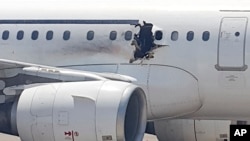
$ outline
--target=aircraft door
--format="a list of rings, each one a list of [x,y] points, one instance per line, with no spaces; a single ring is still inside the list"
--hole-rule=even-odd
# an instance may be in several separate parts
[[[245,64],[245,42],[246,34],[248,19],[246,18],[223,18],[221,22],[220,32],[218,46],[218,52],[216,69],[220,71],[244,71],[248,68]]]

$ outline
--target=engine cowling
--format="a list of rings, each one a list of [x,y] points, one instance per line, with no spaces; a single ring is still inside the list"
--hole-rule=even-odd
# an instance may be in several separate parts
[[[56,141],[71,140],[78,141],[76,140],[97,141],[111,141],[115,140],[120,141],[141,141],[143,137],[146,125],[146,99],[142,89],[132,84],[123,82],[113,81],[93,81],[89,82],[79,82],[57,83],[43,85],[27,89],[24,90],[19,99],[16,111],[16,123],[11,123],[17,126],[17,130],[19,135],[23,141]]]

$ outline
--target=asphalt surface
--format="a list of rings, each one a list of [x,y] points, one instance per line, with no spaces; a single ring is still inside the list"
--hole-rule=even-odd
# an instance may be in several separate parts
[[[16,137],[17,136],[12,136],[4,134],[1,134],[0,132],[0,141],[21,141],[20,138]],[[145,134],[144,137],[143,141],[158,141],[156,137],[156,136]]]

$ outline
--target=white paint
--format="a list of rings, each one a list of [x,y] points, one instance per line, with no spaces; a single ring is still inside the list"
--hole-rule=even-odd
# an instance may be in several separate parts
[[[221,20],[221,25],[219,41],[218,65],[221,67],[244,67],[245,63],[244,55],[245,55],[244,51],[245,47],[245,37],[247,25],[247,18],[225,18]],[[238,32],[238,36],[236,35]]]
[[[229,139],[230,136],[229,131],[229,127],[231,123],[231,121],[225,120],[200,120],[180,119],[175,119],[173,120],[163,120],[155,121],[155,126],[156,134],[159,140],[160,141],[169,141],[167,140],[176,141],[181,141],[179,140],[186,141],[224,141],[224,139],[230,140]]]
[[[0,138],[1,140],[16,141],[20,141],[20,138],[18,137],[5,134],[1,134],[0,132]],[[144,133],[144,137],[143,141],[158,141],[156,136],[155,135],[145,134]]]
[[[124,121],[126,117],[134,113],[128,113],[128,106],[131,100],[132,95],[144,95],[144,93],[135,93],[138,87],[132,84],[118,81],[94,81],[90,82],[77,82],[61,83],[49,84],[26,89],[25,89],[20,97],[17,107],[17,129],[22,140],[27,141],[36,141],[40,140],[55,141],[61,141],[67,139],[83,140],[94,140],[92,141],[101,140],[105,136],[112,136],[112,140],[125,139],[125,133],[129,132],[129,130],[125,130],[126,127]],[[136,141],[141,141],[146,127],[146,108],[142,109],[144,104],[140,102],[141,100],[146,101],[144,96],[137,99],[140,106],[140,111],[136,114],[140,114],[139,118],[135,120],[134,125],[129,124],[131,129],[136,129],[135,134],[132,139]],[[125,104],[123,108],[119,106]]]
[[[105,7],[94,10],[89,6],[86,10],[84,5],[75,6],[73,10],[60,6],[54,11],[53,7],[47,7],[43,13],[39,11],[45,7],[39,7],[35,10],[29,6],[23,11],[14,8],[9,14],[0,15],[1,19],[138,19],[142,22],[144,20],[152,23],[164,32],[163,40],[167,42],[168,46],[154,50],[154,59],[145,60],[138,60],[131,64],[128,63],[134,49],[130,41],[123,41],[124,31],[131,30],[136,33],[134,26],[126,25],[20,25],[4,25],[3,28],[7,28],[16,33],[20,28],[24,30],[27,35],[22,41],[17,41],[13,33],[8,41],[0,41],[3,46],[4,51],[0,52],[0,56],[5,59],[55,66],[62,66],[73,65],[72,68],[75,69],[102,72],[114,72],[133,77],[138,80],[135,84],[137,84],[144,89],[147,94],[148,108],[148,117],[163,118],[161,111],[167,108],[154,108],[168,105],[161,99],[180,99],[174,95],[170,94],[163,98],[164,88],[157,88],[157,85],[151,87],[148,83],[152,82],[147,73],[150,73],[148,68],[134,67],[134,63],[139,66],[141,62],[144,66],[157,64],[181,69],[194,76],[197,80],[198,93],[199,97],[194,98],[197,104],[194,109],[190,108],[192,112],[198,110],[197,105],[202,105],[199,111],[194,114],[190,114],[190,118],[198,117],[204,119],[234,119],[250,117],[248,106],[250,98],[248,92],[250,91],[248,82],[250,77],[249,70],[243,71],[231,71],[229,75],[224,75],[223,72],[218,71],[214,68],[218,60],[218,46],[220,31],[221,20],[225,17],[243,17],[250,18],[249,12],[221,12],[217,9],[203,10],[196,9],[179,11],[179,10],[173,11],[161,6],[160,3],[153,3],[157,8],[153,9],[145,5],[131,5],[128,10],[125,4],[123,7],[119,5],[115,8]],[[23,70],[35,73],[39,72],[37,76],[63,79],[62,75],[75,76],[73,80],[78,80],[80,73],[76,73],[70,70],[61,75],[43,71],[39,71],[31,67]],[[173,77],[172,82],[167,83],[168,72],[160,69],[155,70],[159,78],[164,78],[161,83],[166,83],[166,87],[171,86],[170,84],[179,81],[181,82],[187,80],[182,77],[177,80]],[[245,63],[249,66],[249,40],[250,30],[247,30],[246,35]],[[71,30],[72,40],[66,41],[61,40],[62,34],[65,29]],[[90,41],[85,39],[87,31],[95,29],[96,40]],[[33,42],[28,35],[35,29],[39,31],[39,40]],[[54,30],[54,36],[53,40],[49,42],[44,39],[47,30]],[[117,41],[110,41],[108,37],[111,30],[117,30],[118,37]],[[210,37],[209,41],[202,41],[202,35],[204,31],[210,31]],[[186,33],[193,30],[194,34],[193,41],[186,41]],[[178,31],[179,37],[177,41],[172,41],[170,36],[173,31]],[[183,90],[178,86],[172,88],[173,93],[178,92],[181,96],[185,95]],[[190,89],[187,89],[191,94],[194,89],[194,83],[190,81]],[[234,76],[238,78],[234,81],[227,79],[228,76]],[[8,9],[3,9],[2,13],[8,13]],[[229,58],[227,62],[233,62],[234,58]],[[63,9],[64,15],[59,11]],[[120,14],[114,14],[118,10]],[[237,104],[240,102],[247,105]],[[92,14],[83,14],[85,13],[94,13]],[[226,66],[231,67],[228,63]],[[242,7],[238,9],[246,9]],[[21,14],[13,14],[17,12]],[[223,103],[220,99],[224,99]],[[232,67],[236,66],[233,63]],[[49,15],[46,11],[50,12]]]
[[[14,64],[3,63],[3,68],[14,67],[20,67],[18,61],[50,66],[62,66],[73,65],[72,68],[81,70],[86,69],[99,72],[114,72],[132,77],[136,79],[134,83],[143,88],[147,96],[148,119],[166,118],[180,116],[192,119],[248,119],[250,115],[250,94],[250,76],[249,69],[242,71],[221,72],[216,70],[215,66],[218,61],[218,46],[221,33],[220,29],[222,18],[229,17],[250,19],[249,10],[249,1],[177,1],[156,1],[142,2],[142,0],[134,1],[125,1],[121,3],[112,1],[104,1],[97,6],[96,1],[90,2],[64,3],[52,2],[48,5],[47,1],[32,2],[27,0],[26,3],[13,1],[0,4],[0,19],[137,19],[141,22],[144,20],[152,23],[164,32],[163,40],[168,46],[154,50],[154,59],[137,60],[132,64],[127,63],[135,50],[130,41],[124,41],[124,32],[130,30],[134,33],[139,32],[130,25],[31,25],[18,24],[9,25],[1,25],[1,29],[7,29],[11,32],[9,40],[5,41],[0,40],[1,59],[14,60]],[[65,140],[63,136],[59,136],[69,129],[81,130],[84,135],[84,140],[100,140],[102,135],[110,134],[114,137],[116,132],[115,123],[117,108],[121,95],[117,95],[113,92],[123,90],[124,85],[110,93],[105,93],[99,96],[98,90],[102,84],[93,82],[82,82],[69,85],[65,84],[60,90],[61,97],[53,99],[48,91],[60,87],[53,87],[41,86],[24,90],[20,100],[17,116],[18,128],[21,139],[30,141],[39,139],[52,140],[53,135],[56,140]],[[197,137],[203,141],[212,137],[214,140],[219,136],[212,133],[221,128],[216,126],[216,122],[204,122],[197,124]],[[182,122],[173,123],[166,131],[184,131],[175,133],[171,137],[181,139],[193,139],[193,133],[189,127],[194,127],[188,122],[182,128]],[[229,50],[230,54],[236,53],[237,57],[245,57],[245,63],[249,66],[250,59],[249,40],[250,32],[248,22],[246,26],[245,56],[241,56],[243,50]],[[226,67],[238,67],[242,65],[241,59],[228,57],[225,52],[219,56],[227,58],[218,63]],[[31,68],[25,70],[42,77],[63,78],[62,76]],[[7,70],[0,73],[1,77],[15,76],[20,70]],[[86,33],[90,30],[95,30],[95,41],[86,41]],[[15,33],[21,29],[25,31],[25,38],[21,41],[17,41]],[[117,30],[118,36],[117,41],[110,41],[108,37],[111,30]],[[54,30],[54,37],[52,41],[45,41],[46,30]],[[62,41],[62,35],[65,30],[70,30],[72,39],[68,41]],[[39,38],[36,42],[29,39],[33,30],[39,30]],[[190,42],[186,40],[186,34],[189,30],[194,32],[194,40]],[[204,31],[210,31],[210,41],[202,41],[202,35]],[[172,41],[170,36],[173,31],[178,31],[179,36],[177,41]],[[65,75],[78,77],[79,73],[68,70]],[[228,121],[222,124],[223,129],[228,128]],[[103,108],[110,106],[110,110],[95,109],[95,107]],[[69,117],[63,112],[68,112],[75,116]],[[103,115],[104,111],[109,114],[95,117],[95,114]],[[101,98],[108,101],[97,101],[97,97]],[[79,126],[80,122],[90,128]],[[243,44],[237,40],[237,46]],[[99,126],[94,126],[96,119]],[[37,88],[39,96],[35,96]],[[88,74],[99,78],[98,75]],[[66,127],[62,126],[67,124],[73,122]],[[236,10],[231,12],[222,10]],[[161,66],[172,68],[170,70]],[[16,94],[10,90],[11,95]],[[150,67],[155,65],[161,67]],[[107,80],[100,77],[100,80]],[[108,67],[103,67],[106,63]],[[30,132],[33,128],[34,133]]]
[[[239,130],[241,129],[236,129],[235,134],[234,132],[234,136],[244,136],[245,133],[246,135],[247,131],[248,130],[244,129]]]
[[[150,104],[154,118],[165,118],[181,116],[189,114],[194,112],[198,110],[202,105],[198,91],[197,80],[193,76],[182,70],[176,68],[165,66],[151,65],[149,75],[148,85],[150,100]]]

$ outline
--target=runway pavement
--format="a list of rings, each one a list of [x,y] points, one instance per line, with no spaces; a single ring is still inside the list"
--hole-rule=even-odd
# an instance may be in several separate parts
[[[0,132],[0,141],[20,141],[20,138],[17,137],[4,134],[1,134]],[[156,137],[156,136],[151,135],[147,134],[145,134],[144,137],[143,141],[158,141]]]
[[[143,141],[158,141],[156,136],[148,134],[145,134],[144,137]]]
[[[20,141],[20,138],[16,137],[17,136],[12,136],[0,133],[0,141]]]

